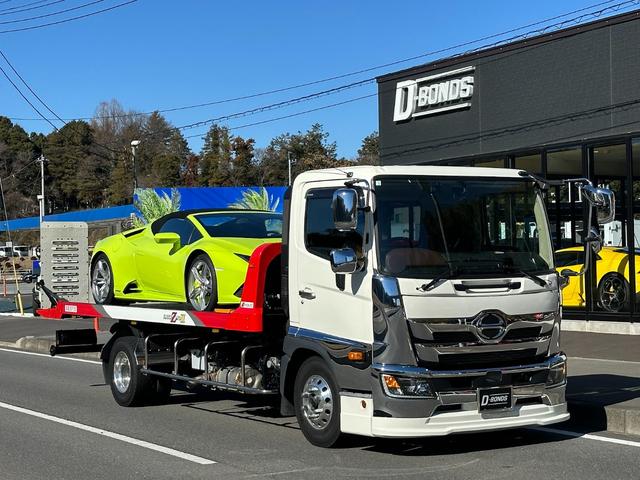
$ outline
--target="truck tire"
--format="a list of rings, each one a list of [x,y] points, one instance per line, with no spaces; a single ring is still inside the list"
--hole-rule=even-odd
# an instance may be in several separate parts
[[[153,393],[155,385],[155,379],[141,373],[136,359],[135,350],[138,341],[136,337],[130,336],[124,336],[117,339],[114,343],[111,350],[108,366],[108,376],[112,394],[117,403],[122,406],[129,407],[142,405],[148,402]]]
[[[312,357],[302,364],[296,376],[294,387],[294,403],[297,420],[304,435],[311,444],[322,447],[331,447],[337,442],[341,435],[340,426],[340,403],[339,392],[331,372],[322,359],[318,357]]]

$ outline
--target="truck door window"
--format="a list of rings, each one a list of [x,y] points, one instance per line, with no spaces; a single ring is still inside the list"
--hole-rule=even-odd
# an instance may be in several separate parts
[[[324,259],[329,259],[329,254],[331,250],[340,248],[351,247],[358,253],[362,252],[364,226],[365,221],[363,211],[358,212],[358,226],[356,231],[342,232],[335,229],[333,222],[332,201],[335,188],[321,188],[308,191],[306,198],[305,219],[305,227],[304,234],[306,247],[309,252]]]

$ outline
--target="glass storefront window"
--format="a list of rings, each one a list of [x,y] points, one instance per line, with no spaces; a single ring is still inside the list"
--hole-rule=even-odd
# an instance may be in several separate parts
[[[540,174],[542,173],[542,158],[540,154],[533,154],[531,155],[516,156],[514,159],[514,165],[516,169],[524,170],[531,173]]]
[[[575,148],[551,151],[547,152],[547,176],[559,175],[567,178],[570,176],[583,175],[582,160],[582,152],[581,147],[573,147]]]
[[[500,168],[505,168],[505,159],[503,156],[502,158],[492,159],[480,159],[475,161],[474,164],[475,167],[479,167]]]
[[[631,295],[635,288],[635,275],[629,276],[630,257],[632,253],[627,247],[627,203],[625,194],[627,182],[627,160],[625,144],[594,147],[591,151],[593,162],[593,176],[592,181],[598,186],[608,188],[614,191],[616,198],[616,211],[615,220],[608,224],[599,226],[603,240],[603,248],[595,257],[595,272],[591,273],[590,277],[593,283],[592,290],[594,309],[614,313],[630,311],[631,303],[636,295]]]

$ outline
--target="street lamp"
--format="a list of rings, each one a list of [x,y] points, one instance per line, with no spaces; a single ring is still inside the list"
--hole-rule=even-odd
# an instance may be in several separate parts
[[[133,168],[133,180],[134,194],[138,186],[137,183],[137,179],[136,156],[136,150],[139,145],[140,145],[141,141],[139,140],[132,140],[131,143],[132,158]]]
[[[292,164],[295,163],[295,158],[292,162],[292,158],[291,151],[287,151],[288,167],[288,185],[291,186],[292,180]]]

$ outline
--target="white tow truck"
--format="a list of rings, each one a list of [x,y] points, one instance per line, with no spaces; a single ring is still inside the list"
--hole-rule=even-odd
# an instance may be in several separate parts
[[[545,200],[546,181],[519,170],[426,166],[366,167],[309,171],[299,175],[285,196],[283,243],[260,246],[251,256],[241,302],[236,308],[206,312],[189,311],[183,306],[111,306],[67,302],[49,293],[53,305],[39,314],[56,317],[110,318],[117,321],[106,345],[97,345],[94,331],[59,331],[51,353],[100,349],[105,377],[118,404],[125,406],[164,401],[177,383],[280,397],[282,415],[296,415],[304,436],[315,445],[331,447],[343,433],[380,437],[422,437],[556,423],[568,419],[565,397],[566,359],[560,346],[561,289],[572,271],[556,272]],[[614,199],[611,191],[595,187],[586,179],[574,180],[588,204],[588,218],[607,224],[614,216]],[[588,228],[585,249],[597,251],[601,242],[596,228]]]

